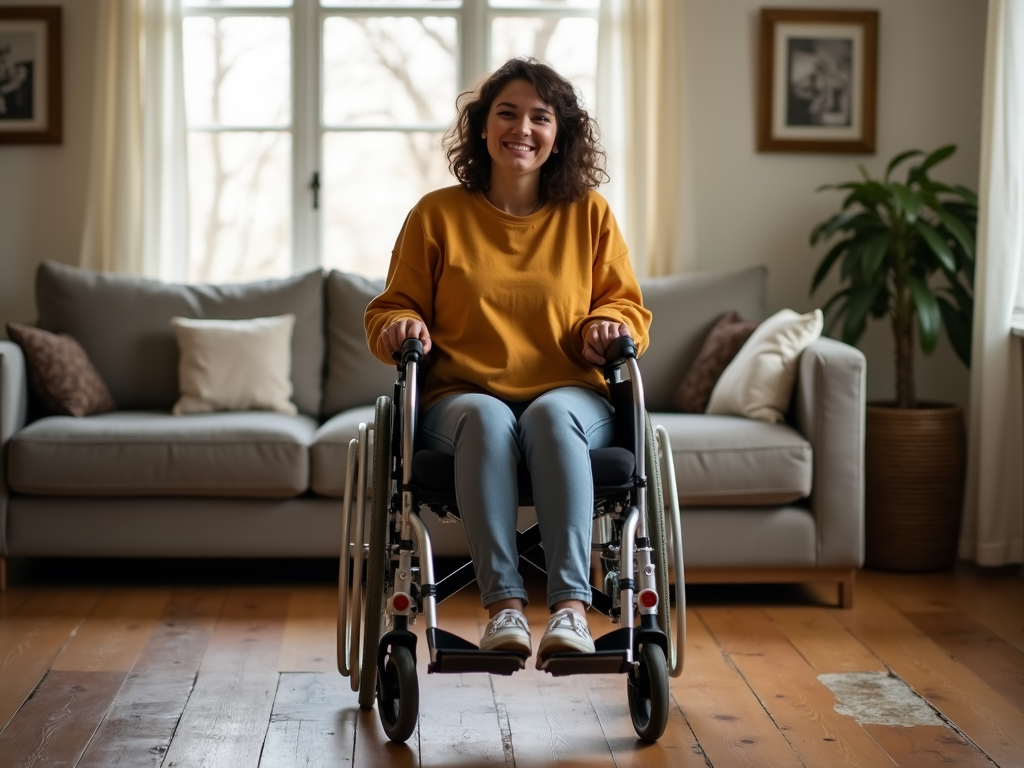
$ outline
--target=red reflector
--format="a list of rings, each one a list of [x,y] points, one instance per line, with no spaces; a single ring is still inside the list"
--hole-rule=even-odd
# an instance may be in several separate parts
[[[658,602],[658,595],[652,590],[644,590],[639,595],[639,601],[642,606],[646,608],[652,608],[656,606]]]
[[[410,598],[406,595],[398,592],[393,599],[393,606],[396,611],[406,611],[410,606]]]

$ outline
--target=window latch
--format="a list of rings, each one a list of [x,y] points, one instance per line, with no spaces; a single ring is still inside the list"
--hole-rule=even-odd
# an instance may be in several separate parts
[[[319,172],[314,172],[309,186],[313,193],[313,209],[316,210],[319,208],[319,191],[321,186],[319,176]]]

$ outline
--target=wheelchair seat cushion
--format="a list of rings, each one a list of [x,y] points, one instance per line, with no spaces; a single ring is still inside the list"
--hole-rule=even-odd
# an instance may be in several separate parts
[[[455,493],[455,460],[453,455],[430,450],[416,451],[413,460],[413,475],[418,485],[422,490],[435,493]],[[619,487],[629,484],[635,467],[634,455],[626,449],[619,447],[611,447],[590,450],[592,479],[596,488]],[[532,498],[532,485],[525,464],[520,463],[518,476],[520,503],[524,505]]]

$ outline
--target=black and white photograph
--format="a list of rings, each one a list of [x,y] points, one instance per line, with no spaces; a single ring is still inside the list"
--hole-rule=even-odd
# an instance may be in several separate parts
[[[60,7],[0,7],[0,143],[61,143]]]
[[[852,12],[779,9],[761,9],[761,58],[758,151],[827,152],[874,152],[878,12],[872,11]]]

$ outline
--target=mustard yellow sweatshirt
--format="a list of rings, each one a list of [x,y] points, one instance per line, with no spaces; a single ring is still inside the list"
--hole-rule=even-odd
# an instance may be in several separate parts
[[[409,214],[393,250],[385,291],[368,305],[364,319],[370,349],[380,361],[395,365],[380,340],[381,331],[403,317],[423,320],[432,338],[429,371],[422,398],[424,408],[452,393],[482,392],[510,401],[528,401],[553,388],[580,385],[605,394],[606,388],[601,372],[582,356],[582,331],[590,322],[604,319],[627,324],[640,352],[646,348],[652,314],[642,306],[641,291],[630,264],[627,248],[605,199],[594,191],[580,204],[546,205],[528,217],[515,217],[493,207],[482,194],[454,186],[428,193]]]

